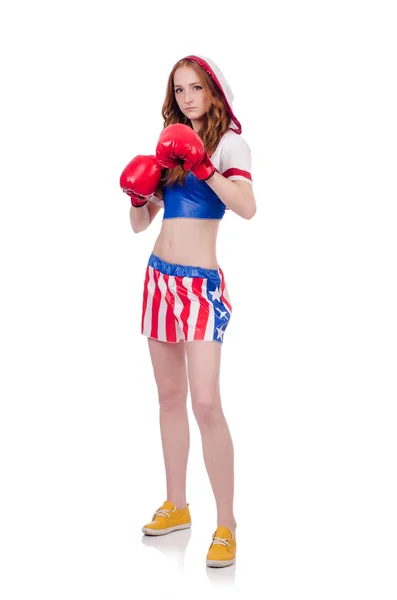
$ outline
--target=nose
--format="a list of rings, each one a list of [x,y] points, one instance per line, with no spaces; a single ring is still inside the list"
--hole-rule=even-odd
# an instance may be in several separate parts
[[[192,102],[193,98],[192,93],[190,91],[186,91],[184,96],[184,100],[186,104],[190,104]]]

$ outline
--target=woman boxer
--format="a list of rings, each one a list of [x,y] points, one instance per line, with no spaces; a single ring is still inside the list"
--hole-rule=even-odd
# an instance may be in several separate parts
[[[234,483],[234,451],[231,436],[222,408],[219,383],[222,344],[232,310],[224,275],[217,261],[216,244],[219,225],[227,208],[246,219],[253,218],[257,209],[252,187],[250,148],[241,136],[241,126],[232,110],[233,94],[220,69],[210,59],[200,56],[187,56],[176,63],[170,73],[162,111],[164,126],[156,148],[156,156],[137,156],[124,170],[120,179],[121,188],[131,197],[130,219],[132,228],[136,233],[146,230],[160,210],[164,207],[162,226],[147,265],[143,294],[142,333],[147,337],[159,398],[160,426],[166,476],[166,500],[142,531],[149,535],[161,535],[192,526],[189,507],[186,501],[186,476],[190,436],[186,401],[189,387],[193,410],[201,435],[204,460],[216,502],[217,512],[217,527],[207,554],[207,566],[221,567],[233,564],[236,556],[236,522],[233,509]]]

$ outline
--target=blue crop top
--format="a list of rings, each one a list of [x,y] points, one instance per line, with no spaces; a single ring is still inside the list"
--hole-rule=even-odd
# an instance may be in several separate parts
[[[177,182],[172,187],[166,186],[163,191],[164,211],[163,219],[182,218],[205,219],[222,219],[226,209],[225,205],[205,181],[201,181],[189,172],[182,187]]]

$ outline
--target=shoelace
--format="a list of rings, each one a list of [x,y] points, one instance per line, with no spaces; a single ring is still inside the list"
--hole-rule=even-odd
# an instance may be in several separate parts
[[[215,536],[212,543],[213,545],[217,544],[226,546],[230,546],[230,542],[226,539],[217,537]],[[233,537],[232,538],[233,540]]]
[[[168,517],[170,509],[163,509],[159,508],[155,513],[152,518],[152,520],[155,519],[156,516],[161,516]],[[171,511],[173,512],[177,509],[175,508]]]

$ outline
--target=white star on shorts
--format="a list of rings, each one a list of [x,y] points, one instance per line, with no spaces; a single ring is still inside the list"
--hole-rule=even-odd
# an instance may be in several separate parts
[[[227,311],[223,311],[217,307],[215,307],[215,311],[216,309],[219,313],[219,318],[222,319],[226,317],[227,317]]]
[[[219,327],[220,328],[216,328],[216,330],[218,335],[217,339],[219,339],[223,340],[223,336],[225,332]]]
[[[212,301],[216,300],[220,301],[221,295],[218,287],[214,290],[216,291],[210,291],[210,293],[212,296]]]

